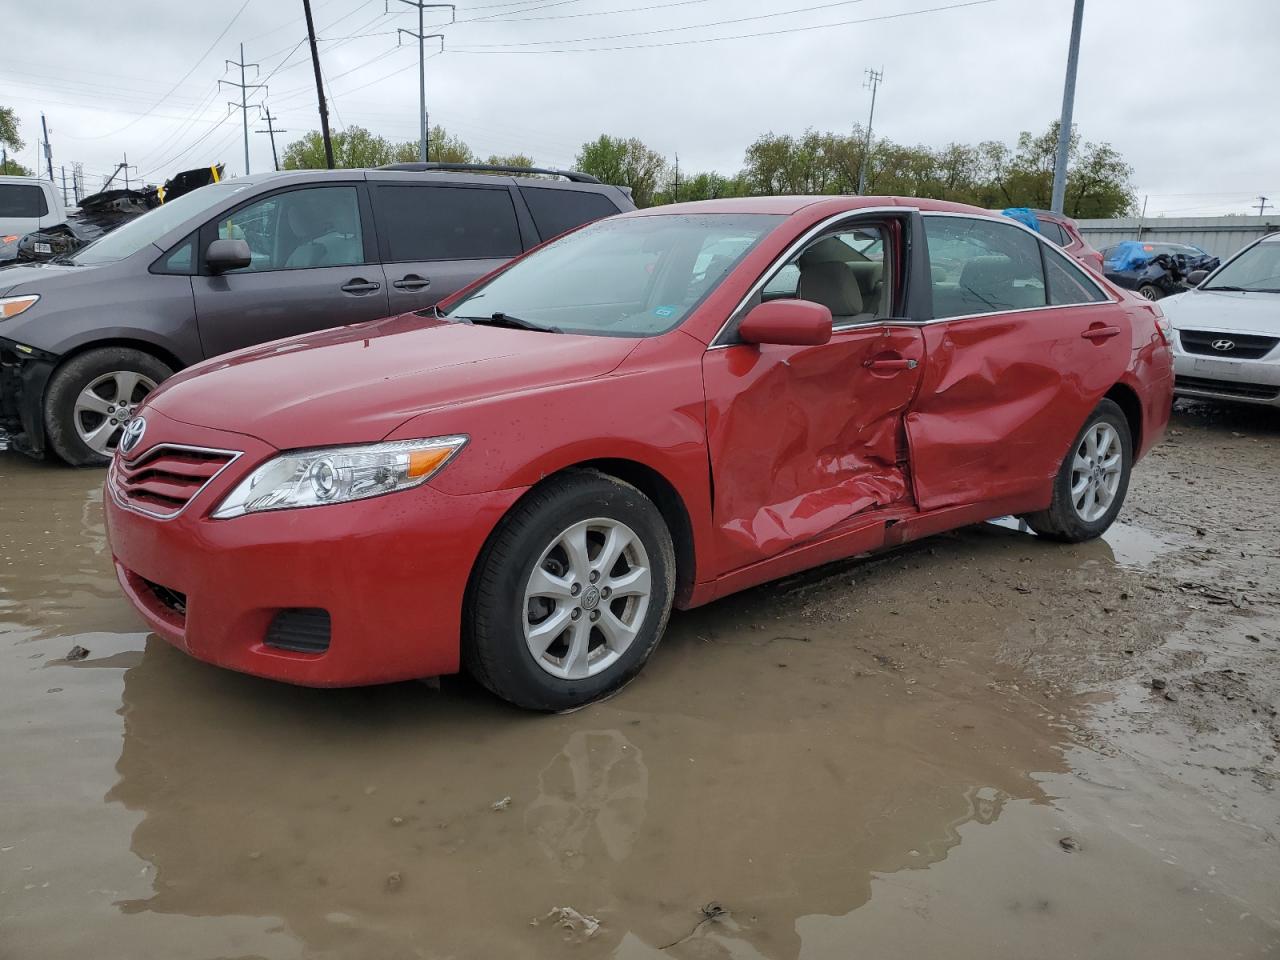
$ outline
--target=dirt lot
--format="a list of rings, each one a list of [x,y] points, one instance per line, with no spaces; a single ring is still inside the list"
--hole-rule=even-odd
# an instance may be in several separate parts
[[[1070,548],[1047,543],[1009,525],[984,525],[867,561],[846,563],[674,617],[670,634],[641,678],[609,702],[566,716],[538,717],[507,709],[463,679],[356,691],[308,692],[199,665],[143,631],[115,590],[100,515],[100,474],[50,468],[0,454],[0,959],[577,957],[658,958],[1220,958],[1280,955],[1280,416],[1201,405],[1179,409],[1168,441],[1139,467],[1121,523],[1102,541]]]

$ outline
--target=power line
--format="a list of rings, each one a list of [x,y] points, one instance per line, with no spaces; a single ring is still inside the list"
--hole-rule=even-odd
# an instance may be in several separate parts
[[[262,113],[261,119],[265,120],[268,126],[268,130],[258,130],[254,132],[261,134],[264,133],[268,134],[270,138],[273,160],[273,166],[276,171],[280,170],[275,138],[275,134],[288,132],[287,130],[274,127],[274,121],[280,119],[271,114],[269,109],[264,109],[260,108]]]
[[[991,4],[999,0],[968,0],[917,10],[827,23],[716,37],[601,47],[558,48],[537,50],[519,49],[474,49],[467,47],[451,47],[451,53],[477,54],[580,53],[603,52],[685,46],[734,40],[772,37],[837,27],[887,21]]]
[[[500,23],[531,22],[564,19],[573,19],[643,12],[706,3],[711,0],[672,0],[668,2],[619,9],[605,10],[531,17],[513,17],[503,16],[486,18],[489,22]]]
[[[1274,208],[1274,204],[1269,204],[1268,202],[1269,198],[1264,195],[1257,196],[1258,204],[1258,216],[1264,216],[1266,208],[1270,206]]]
[[[406,34],[418,40],[420,109],[420,159],[424,162],[429,161],[428,126],[428,116],[426,102],[426,64],[425,39],[439,39],[443,52],[445,39],[442,33],[425,34],[424,14],[427,9],[449,9],[451,16],[451,21],[455,19],[456,11],[455,5],[447,3],[426,3],[421,0],[398,0],[416,8],[418,13],[418,28],[416,32],[400,28],[397,32],[398,45],[402,34]]]
[[[871,104],[864,149],[860,167],[857,190],[858,195],[865,195],[867,173],[872,144],[872,135],[876,97],[879,85],[883,80],[883,67],[879,71],[872,69],[866,70],[867,82],[863,85],[871,90]]]
[[[240,107],[242,114],[244,141],[244,160],[246,177],[250,172],[250,168],[248,116],[248,106],[247,97],[249,89],[267,89],[263,83],[247,84],[245,74],[246,68],[252,67],[257,75],[260,69],[258,63],[244,63],[244,45],[240,43],[240,60],[225,60],[226,67],[236,66],[240,71],[240,79],[239,83],[222,79],[218,80],[219,88],[224,84],[230,87],[239,89],[241,93]],[[234,108],[233,102],[228,105]]]

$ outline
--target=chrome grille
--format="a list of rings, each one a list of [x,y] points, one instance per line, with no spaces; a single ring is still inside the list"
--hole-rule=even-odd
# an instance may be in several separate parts
[[[109,482],[113,494],[122,505],[160,519],[169,519],[181,512],[219,473],[240,456],[240,452],[158,443],[130,461],[117,456],[112,465]]]

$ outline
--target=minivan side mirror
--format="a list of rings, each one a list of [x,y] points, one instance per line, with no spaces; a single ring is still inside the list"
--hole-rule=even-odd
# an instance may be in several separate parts
[[[1187,274],[1185,282],[1189,285],[1195,287],[1200,285],[1209,275],[1209,271],[1204,269],[1197,269],[1191,271]]]
[[[216,239],[210,243],[207,249],[205,260],[210,271],[215,274],[248,266],[253,262],[250,247],[244,239]]]
[[[753,308],[741,322],[738,328],[739,339],[747,343],[803,346],[824,344],[831,340],[833,321],[830,309],[824,305],[801,299],[786,299],[764,302]]]

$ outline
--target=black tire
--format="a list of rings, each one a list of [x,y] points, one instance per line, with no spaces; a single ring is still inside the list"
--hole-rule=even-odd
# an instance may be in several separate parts
[[[1138,289],[1139,295],[1148,300],[1153,301],[1157,301],[1161,299],[1165,296],[1164,292],[1157,286],[1150,284],[1143,284]]]
[[[675,558],[671,535],[659,510],[639,489],[598,471],[580,470],[552,478],[523,498],[494,531],[482,552],[468,588],[464,611],[463,658],[466,669],[484,686],[501,698],[523,708],[550,712],[577,708],[618,690],[638,673],[662,638],[674,598]],[[612,664],[583,679],[563,679],[540,666],[524,637],[531,605],[525,601],[525,588],[537,562],[567,529],[577,523],[597,518],[619,521],[635,533],[647,554],[650,577],[649,601],[633,640]],[[592,632],[592,644],[598,644],[603,635]]]
[[[1088,418],[1085,425],[1072,443],[1055,478],[1052,501],[1049,509],[1024,517],[1036,533],[1044,537],[1064,542],[1081,542],[1097,538],[1113,523],[1123,504],[1130,478],[1133,461],[1132,437],[1128,422],[1121,408],[1113,401],[1104,399]],[[1093,520],[1084,519],[1075,507],[1071,492],[1075,457],[1089,433],[1103,424],[1110,425],[1119,437],[1122,457],[1118,484],[1109,507],[1104,514]]]
[[[102,466],[109,462],[109,456],[97,451],[85,442],[76,427],[76,402],[82,391],[101,377],[117,372],[138,374],[157,385],[172,375],[173,370],[161,361],[142,351],[121,347],[105,347],[89,350],[70,359],[57,368],[50,379],[45,399],[44,416],[47,445],[63,461],[73,466]],[[108,439],[112,448],[123,429],[122,424]],[[129,398],[133,405],[146,392],[144,388]]]

